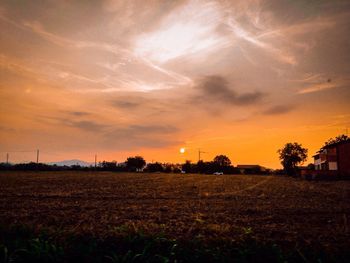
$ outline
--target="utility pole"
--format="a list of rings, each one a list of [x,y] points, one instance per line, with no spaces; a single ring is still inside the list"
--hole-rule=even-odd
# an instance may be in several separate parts
[[[7,153],[6,156],[6,162],[8,166],[9,163],[9,153]]]
[[[95,154],[95,169],[97,166],[97,154]]]
[[[37,157],[36,162],[39,163],[39,149],[37,149]]]
[[[203,153],[207,153],[203,151],[201,151],[200,147],[198,150],[198,163],[201,159],[201,154]]]

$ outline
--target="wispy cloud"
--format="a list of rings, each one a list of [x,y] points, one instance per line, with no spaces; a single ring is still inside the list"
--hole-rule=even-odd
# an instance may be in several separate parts
[[[318,73],[306,73],[299,79],[290,80],[293,82],[299,83],[304,86],[303,87],[298,89],[297,93],[300,94],[304,94],[318,92],[326,90],[333,89],[346,86],[350,84],[350,78],[338,77],[333,78],[329,76],[328,77],[324,74]]]
[[[263,111],[263,114],[268,115],[276,115],[285,114],[290,112],[295,109],[295,106],[291,105],[275,105]]]
[[[332,89],[337,87],[336,83],[326,82],[328,83],[321,83],[312,85],[302,89],[298,91],[299,94],[303,94],[317,92],[325,90]]]
[[[216,29],[221,22],[222,16],[222,11],[218,3],[213,2],[201,3],[197,1],[188,1],[188,3],[179,8],[174,12],[164,18],[159,28],[152,32],[144,34],[138,37],[135,47],[135,53],[147,58],[155,62],[164,63],[176,58],[201,52],[202,54],[227,44],[227,39],[219,34]]]

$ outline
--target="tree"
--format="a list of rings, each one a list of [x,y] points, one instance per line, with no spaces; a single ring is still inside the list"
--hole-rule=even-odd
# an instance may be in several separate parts
[[[161,163],[157,162],[153,163],[148,163],[146,167],[147,172],[163,172],[164,169]]]
[[[343,135],[340,135],[334,138],[329,139],[327,142],[325,142],[324,146],[321,148],[323,148],[329,145],[341,142],[350,140],[350,137],[346,136],[348,135],[341,134]]]
[[[100,162],[100,166],[102,170],[111,171],[116,170],[117,168],[117,162],[115,161],[110,162],[104,161],[101,164]]]
[[[187,173],[193,172],[192,171],[192,166],[193,166],[190,160],[186,160],[184,164],[182,166],[182,171],[186,172]]]
[[[292,175],[292,176],[296,175],[297,165],[304,162],[307,158],[307,154],[308,150],[307,149],[302,147],[302,145],[295,142],[293,143],[287,143],[283,148],[278,150],[279,158],[280,159],[285,171],[288,175]]]
[[[214,158],[213,162],[220,167],[227,167],[231,165],[231,161],[230,160],[227,156],[223,155],[219,155]]]
[[[127,158],[126,165],[127,169],[130,171],[137,171],[142,170],[142,169],[146,164],[146,162],[143,157],[139,156],[134,156],[136,157],[131,157]]]

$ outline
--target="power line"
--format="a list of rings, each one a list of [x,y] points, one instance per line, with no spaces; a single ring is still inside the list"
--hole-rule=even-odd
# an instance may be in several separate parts
[[[2,153],[31,153],[36,151],[34,150],[22,150],[24,151],[18,150],[20,151],[0,151]]]

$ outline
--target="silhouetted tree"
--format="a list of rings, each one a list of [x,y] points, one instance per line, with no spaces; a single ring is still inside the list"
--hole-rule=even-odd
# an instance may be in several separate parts
[[[217,172],[230,173],[231,163],[230,159],[227,156],[223,155],[219,155],[215,157],[212,163],[212,165],[215,171]]]
[[[111,171],[117,170],[117,162],[115,161],[110,162],[104,161],[99,164],[99,165],[102,170]]]
[[[200,173],[206,173],[207,171],[207,165],[203,162],[205,161],[199,160],[197,163],[197,171]]]
[[[284,170],[287,174],[292,176],[296,175],[297,169],[297,165],[304,162],[307,158],[307,154],[308,150],[307,149],[302,147],[302,145],[295,142],[293,143],[287,143],[283,148],[278,150],[279,158],[284,168]]]
[[[164,168],[164,172],[167,173],[171,173],[173,170],[173,164],[169,163],[165,163],[167,164],[163,164]]]
[[[137,171],[142,170],[142,169],[146,164],[146,162],[143,157],[139,156],[134,156],[136,157],[131,157],[127,158],[126,162],[126,166],[129,171]]]
[[[343,134],[338,136],[334,138],[329,139],[327,142],[326,141],[323,147],[325,147],[329,145],[341,142],[350,140],[350,137],[349,137],[346,135]]]
[[[148,163],[145,169],[146,169],[147,172],[163,172],[164,169],[163,168],[162,164],[158,162],[154,162],[156,163]]]
[[[230,160],[227,156],[223,155],[219,155],[214,158],[213,162],[220,167],[227,167],[231,165],[231,161]]]
[[[182,171],[186,171],[184,172],[188,173],[192,172],[192,165],[190,160],[186,160],[184,164],[182,166]]]

